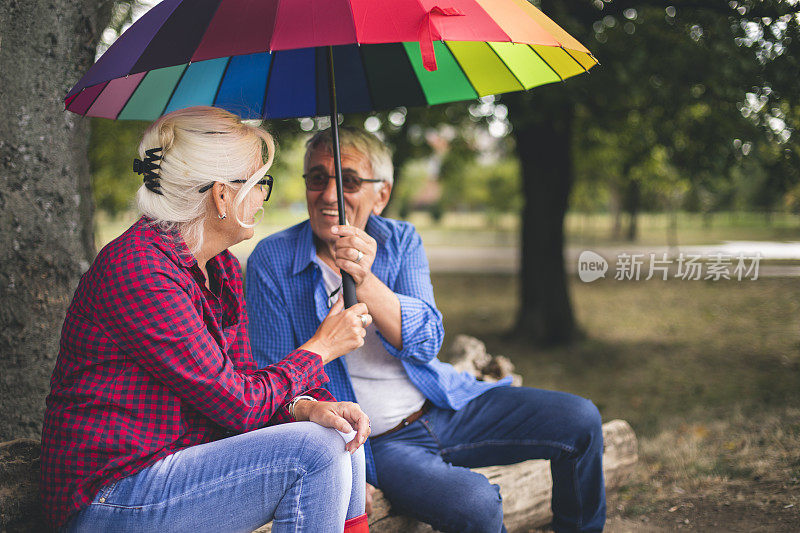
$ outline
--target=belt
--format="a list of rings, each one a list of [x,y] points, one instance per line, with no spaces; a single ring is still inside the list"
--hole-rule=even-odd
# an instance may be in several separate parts
[[[433,405],[431,401],[426,399],[426,401],[420,409],[405,418],[396,426],[378,435],[370,437],[370,440],[388,435],[398,431],[406,427],[417,420],[430,410]]]

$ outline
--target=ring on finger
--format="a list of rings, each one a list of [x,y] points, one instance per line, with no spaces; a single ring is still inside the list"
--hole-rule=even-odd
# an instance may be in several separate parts
[[[365,254],[361,251],[359,250],[355,250],[357,251],[357,256],[354,262],[357,263],[359,263],[363,257],[364,255]]]
[[[368,315],[366,314],[362,314],[364,315],[359,315],[361,322],[363,328],[366,328],[368,325]]]

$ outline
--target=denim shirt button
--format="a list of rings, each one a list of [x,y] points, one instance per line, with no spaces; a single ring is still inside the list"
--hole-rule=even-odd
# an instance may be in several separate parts
[[[106,500],[105,497],[102,497],[98,499],[99,503],[105,503]]]

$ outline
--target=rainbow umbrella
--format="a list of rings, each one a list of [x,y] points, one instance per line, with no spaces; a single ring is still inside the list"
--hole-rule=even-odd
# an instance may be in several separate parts
[[[362,112],[406,106],[438,104],[521,90],[565,79],[587,71],[598,62],[583,45],[525,0],[164,0],[141,17],[103,55],[65,97],[65,109],[81,115],[114,119],[153,120],[166,113],[195,105],[214,105],[228,110],[244,118],[267,119],[330,115],[333,128],[340,222],[344,223],[336,113]],[[355,293],[350,282],[345,282],[345,303],[355,302]]]

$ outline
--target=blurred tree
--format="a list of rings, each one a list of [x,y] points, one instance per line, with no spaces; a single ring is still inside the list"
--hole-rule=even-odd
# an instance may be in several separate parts
[[[522,179],[525,202],[522,225],[521,300],[516,329],[520,336],[542,344],[569,342],[577,333],[569,298],[563,263],[563,219],[575,173],[574,137],[603,139],[608,132],[621,143],[615,162],[620,174],[611,184],[633,224],[641,201],[641,183],[635,171],[656,154],[665,158],[670,177],[676,171],[708,189],[714,188],[720,176],[727,176],[736,156],[733,138],[746,138],[755,132],[742,118],[740,103],[747,90],[759,82],[766,69],[746,49],[735,28],[748,27],[752,21],[774,20],[796,10],[793,2],[705,3],[676,1],[671,5],[651,0],[625,0],[570,2],[563,0],[541,0],[541,9],[578,39],[590,46],[604,63],[587,76],[581,76],[560,87],[542,87],[530,92],[505,95],[523,175]],[[782,19],[787,26],[797,25],[797,16]],[[686,185],[673,180],[677,192]],[[627,234],[634,236],[636,227],[632,224]]]
[[[593,26],[595,38],[601,42],[603,56],[610,55],[613,62],[599,69],[588,83],[587,101],[578,101],[581,119],[590,122],[595,130],[589,144],[608,135],[619,142],[621,149],[614,151],[619,163],[619,174],[608,182],[615,197],[617,213],[613,237],[622,238],[621,211],[627,212],[629,225],[624,237],[633,241],[636,236],[636,215],[642,205],[643,175],[635,179],[633,169],[642,167],[656,153],[666,156],[673,168],[687,176],[695,189],[707,193],[698,195],[697,208],[710,211],[714,206],[709,200],[726,181],[730,166],[737,163],[733,141],[736,136],[752,136],[755,132],[751,122],[741,115],[737,107],[758,69],[747,50],[736,46],[729,19],[716,13],[698,11],[687,14],[680,10],[646,6],[637,9],[627,8],[620,19],[607,15]],[[662,188],[671,206],[674,200],[671,194]],[[623,90],[625,98],[616,97]],[[664,151],[653,151],[660,146]]]
[[[94,118],[91,122],[91,130],[89,150],[89,156],[92,179],[92,188],[96,207],[112,217],[132,210],[135,194],[142,182],[141,177],[132,172],[132,161],[137,155],[138,145],[147,123],[135,121],[116,122],[111,120]]]

